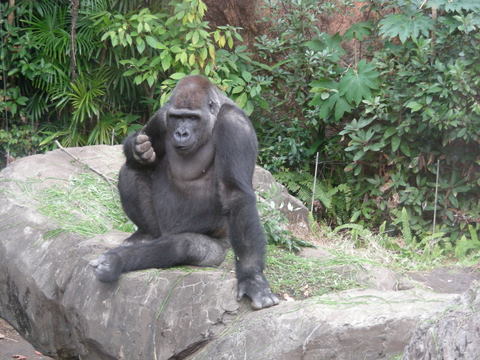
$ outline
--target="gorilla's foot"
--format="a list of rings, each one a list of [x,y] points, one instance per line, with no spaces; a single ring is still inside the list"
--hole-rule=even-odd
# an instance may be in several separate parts
[[[96,276],[99,281],[106,282],[112,282],[118,280],[122,272],[123,263],[121,258],[118,254],[112,253],[107,252],[96,259],[91,261],[89,265],[93,267]]]
[[[257,310],[279,304],[279,300],[277,296],[271,292],[268,282],[265,277],[261,274],[257,274],[238,281],[238,285],[237,300],[241,300],[244,295],[248,296],[251,300],[251,305],[253,309]]]

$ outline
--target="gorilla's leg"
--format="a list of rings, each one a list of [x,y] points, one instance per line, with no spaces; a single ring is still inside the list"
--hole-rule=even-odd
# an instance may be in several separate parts
[[[90,263],[93,267],[98,280],[106,282],[111,282],[117,280],[122,273],[137,270],[152,268],[167,268],[178,265],[217,266],[222,263],[225,257],[228,246],[228,241],[224,239],[216,239],[205,235],[192,233],[181,233],[183,234],[166,235],[147,243],[135,243],[118,247],[108,251],[95,260]]]
[[[142,240],[149,240],[160,237],[161,233],[155,213],[153,202],[151,179],[151,172],[145,169],[137,170],[124,165],[120,171],[118,187],[122,206],[126,214],[138,227],[138,231],[125,240],[130,243]]]

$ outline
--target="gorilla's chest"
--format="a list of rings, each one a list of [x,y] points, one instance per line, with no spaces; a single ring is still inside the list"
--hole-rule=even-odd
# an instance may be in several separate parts
[[[213,167],[196,179],[192,180],[182,180],[174,177],[167,167],[157,171],[153,178],[157,180],[153,183],[154,205],[157,218],[159,222],[160,228],[163,234],[184,232],[209,233],[216,232],[225,226],[214,174]]]

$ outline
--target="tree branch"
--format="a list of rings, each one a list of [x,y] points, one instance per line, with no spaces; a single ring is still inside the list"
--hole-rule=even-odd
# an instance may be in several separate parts
[[[114,183],[117,181],[107,176],[101,172],[95,169],[71,153],[66,149],[56,140],[55,139],[55,143],[61,151],[65,152],[66,154],[76,161],[85,166],[90,170],[100,176],[112,186],[114,187]]]
[[[71,0],[71,30],[70,32],[71,42],[70,57],[71,55],[70,70],[70,76],[72,81],[76,79],[77,75],[76,70],[77,66],[76,55],[77,51],[76,44],[76,29],[78,17],[79,5],[79,0]]]

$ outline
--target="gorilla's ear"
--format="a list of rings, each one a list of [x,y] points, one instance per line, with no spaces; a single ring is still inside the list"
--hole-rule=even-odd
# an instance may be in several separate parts
[[[215,114],[216,110],[218,106],[213,100],[209,100],[208,107],[209,105],[209,109],[211,114]]]

